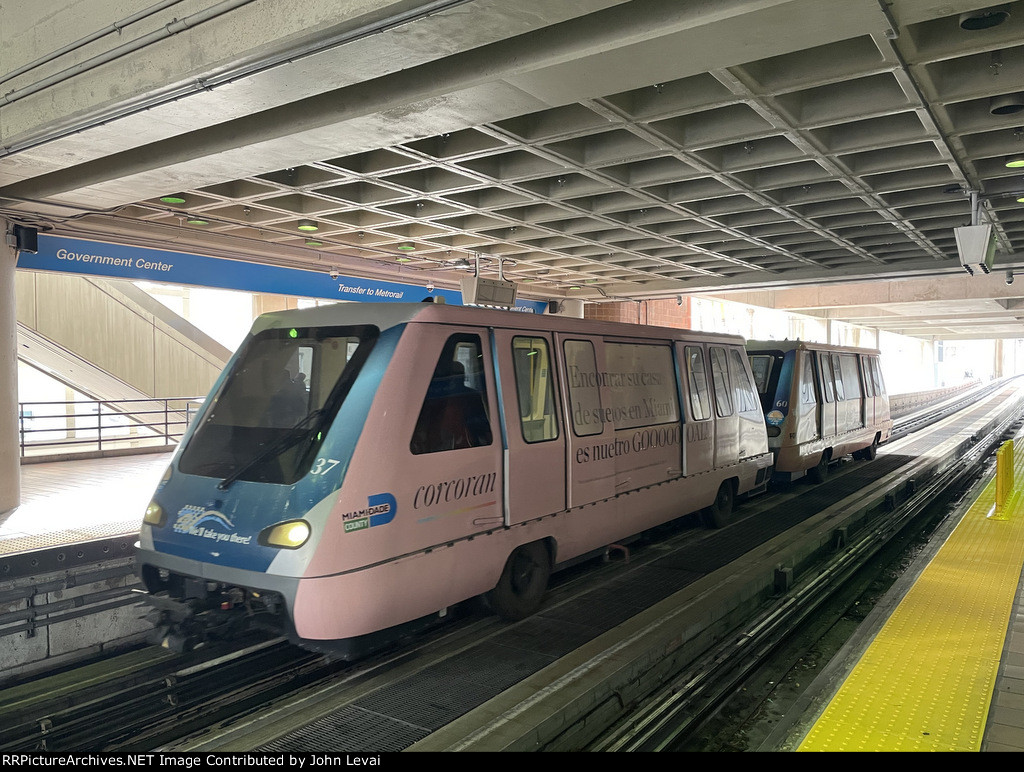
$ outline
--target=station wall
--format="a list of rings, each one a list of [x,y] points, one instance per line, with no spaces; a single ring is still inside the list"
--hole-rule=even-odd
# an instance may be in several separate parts
[[[15,277],[18,322],[34,330],[145,394],[154,397],[189,397],[207,393],[226,362],[226,356],[218,356],[103,280],[76,276],[18,271]],[[19,401],[31,401],[31,395],[20,394]]]

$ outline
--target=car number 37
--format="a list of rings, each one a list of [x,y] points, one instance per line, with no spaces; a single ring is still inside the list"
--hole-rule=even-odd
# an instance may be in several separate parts
[[[341,462],[339,460],[331,459],[326,459],[320,456],[314,463],[310,470],[310,474],[315,475],[322,475],[327,473]]]

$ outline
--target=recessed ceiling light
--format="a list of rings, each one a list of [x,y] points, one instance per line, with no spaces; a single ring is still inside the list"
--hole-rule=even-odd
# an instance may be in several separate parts
[[[1019,112],[1024,111],[1024,93],[1019,92],[1015,93],[995,96],[990,99],[990,114],[995,115],[1011,115]]]
[[[179,195],[166,195],[168,196],[163,196],[158,199],[162,202],[170,204],[185,204],[185,198]]]
[[[189,217],[186,222],[192,225],[208,225],[210,221],[197,217]]]
[[[405,242],[398,245],[397,249],[401,251],[414,251],[417,247],[411,242]]]
[[[315,221],[307,219],[303,219],[298,221],[297,228],[302,231],[317,231],[319,228],[318,224]]]
[[[398,256],[396,259],[397,262],[405,263],[406,262],[410,262],[411,258],[403,256]]]
[[[959,24],[962,29],[969,31],[975,31],[987,29],[1000,25],[1010,16],[1009,11],[1002,7],[983,9],[971,12],[962,13],[959,18]]]
[[[316,247],[323,246],[323,242],[313,239],[305,239],[305,246]]]

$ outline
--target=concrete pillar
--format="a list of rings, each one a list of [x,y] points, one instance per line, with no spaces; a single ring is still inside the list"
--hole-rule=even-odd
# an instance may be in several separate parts
[[[15,301],[15,271],[17,255],[13,247],[6,245],[6,235],[10,230],[10,223],[0,217],[0,233],[5,234],[0,242],[0,517],[20,505],[20,456],[18,428],[17,329]]]

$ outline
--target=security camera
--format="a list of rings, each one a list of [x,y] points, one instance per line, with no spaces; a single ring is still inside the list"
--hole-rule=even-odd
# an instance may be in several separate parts
[[[434,288],[434,285],[432,281],[428,281],[426,284],[426,290],[429,292],[433,292]]]
[[[335,269],[331,269],[329,272],[329,275],[331,279],[337,279],[339,275],[339,271]]]
[[[1005,276],[1005,281],[1007,285],[1011,285],[1014,280],[1014,272],[1011,270],[1007,270]]]

